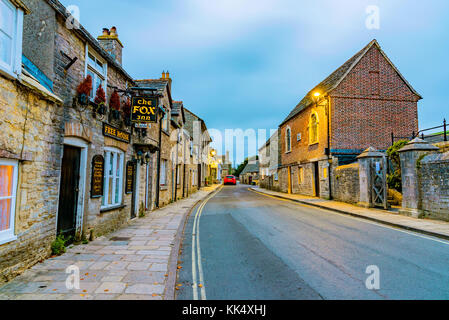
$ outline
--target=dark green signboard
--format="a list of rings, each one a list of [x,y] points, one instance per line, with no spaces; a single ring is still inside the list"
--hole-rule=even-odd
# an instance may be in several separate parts
[[[125,189],[125,193],[128,194],[132,193],[134,188],[134,181],[135,167],[135,163],[131,161],[128,161],[126,167],[126,172]]]
[[[97,198],[103,196],[103,190],[104,168],[104,157],[101,155],[95,155],[92,160],[92,165],[91,188],[91,198]]]
[[[131,122],[150,123],[157,123],[157,98],[153,97],[132,97],[131,116]]]

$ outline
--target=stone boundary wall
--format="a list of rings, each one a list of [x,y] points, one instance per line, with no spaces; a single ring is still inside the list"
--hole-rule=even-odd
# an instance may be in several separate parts
[[[421,217],[440,220],[449,221],[449,152],[443,153],[433,153],[426,156],[420,161],[417,164],[419,180],[419,188],[421,213]]]
[[[333,185],[332,194],[334,200],[355,204],[359,203],[360,192],[359,163],[352,163],[352,164],[341,166],[336,167],[334,170],[332,180]]]

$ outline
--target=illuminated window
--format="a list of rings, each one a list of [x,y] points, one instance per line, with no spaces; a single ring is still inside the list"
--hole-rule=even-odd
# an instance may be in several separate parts
[[[120,205],[122,202],[122,191],[123,171],[124,155],[121,151],[111,148],[105,149],[105,160],[104,183],[104,193],[102,205],[102,208],[114,207]]]
[[[286,132],[286,152],[291,152],[291,131],[290,127],[287,127]]]
[[[0,0],[0,69],[10,75],[15,77],[21,73],[22,57],[22,45],[23,23],[23,11],[15,7],[13,3],[8,0]]]
[[[0,159],[0,244],[2,244],[16,239],[14,233],[15,210],[18,170],[18,162],[12,160]]]
[[[326,168],[323,168],[323,179],[326,179],[328,176],[328,168],[324,167]]]
[[[309,131],[309,143],[312,144],[318,143],[319,139],[318,130],[318,126],[319,122],[318,121],[318,117],[316,113],[312,113],[311,118],[310,116]]]

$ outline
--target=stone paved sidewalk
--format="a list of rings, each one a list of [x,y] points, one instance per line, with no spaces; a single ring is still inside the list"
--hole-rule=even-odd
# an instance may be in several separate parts
[[[364,208],[346,203],[330,200],[321,199],[314,197],[310,197],[299,195],[282,193],[264,189],[259,187],[250,187],[255,191],[263,193],[280,198],[292,200],[300,203],[314,206],[366,219],[412,231],[421,233],[449,240],[449,222],[425,219],[419,219],[400,215],[397,211],[387,211],[378,209]]]
[[[124,300],[161,300],[165,298],[171,252],[175,244],[176,234],[181,223],[188,212],[198,201],[203,199],[219,186],[212,186],[193,194],[190,198],[182,200],[161,209],[148,213],[146,217],[132,220],[128,225],[111,234],[99,238],[85,245],[72,246],[61,256],[49,259],[32,267],[10,282],[0,287],[0,300],[109,300],[113,299]],[[67,267],[73,265],[78,266],[80,270],[80,289],[74,289],[70,290],[66,288],[66,280],[69,275],[66,271]]]

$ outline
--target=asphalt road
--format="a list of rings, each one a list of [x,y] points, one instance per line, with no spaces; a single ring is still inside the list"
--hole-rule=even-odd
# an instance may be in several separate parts
[[[178,273],[177,299],[239,300],[268,299],[296,300],[303,299],[449,299],[449,242],[442,240],[377,224],[372,222],[258,194],[248,190],[248,186],[226,186],[206,203],[201,215],[197,215],[199,204],[187,220],[179,263],[182,267]],[[378,277],[380,289],[368,289],[365,282],[369,276],[372,281],[372,271],[366,272],[369,265],[379,269]],[[199,230],[192,231],[197,217]],[[192,240],[195,245],[192,252]],[[201,264],[197,263],[200,255]]]

